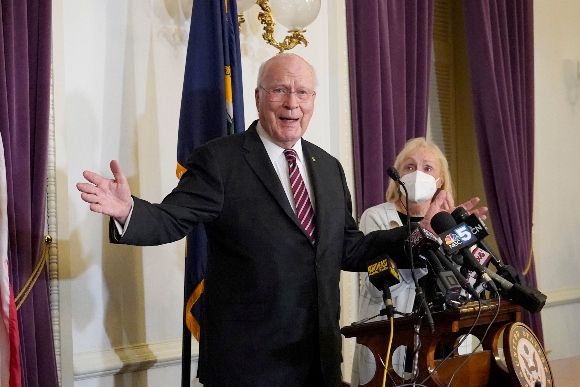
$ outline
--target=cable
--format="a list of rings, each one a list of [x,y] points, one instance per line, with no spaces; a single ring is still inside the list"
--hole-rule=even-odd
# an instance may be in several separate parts
[[[496,313],[491,321],[488,325],[479,343],[473,350],[469,356],[459,365],[452,375],[447,385],[449,387],[450,387],[453,380],[460,368],[474,355],[476,351],[482,344],[489,331],[490,328],[493,324],[497,318],[499,314],[501,303],[501,298],[499,294],[498,295],[498,303]]]
[[[440,363],[430,373],[422,382],[421,380],[421,385],[423,384],[434,375],[434,374],[442,365],[445,361],[449,359],[454,352],[459,348],[471,333],[477,324],[482,312],[482,301],[478,299],[479,308],[478,313],[472,325],[469,330],[462,338],[458,343]]]
[[[414,340],[413,359],[411,376],[410,381],[415,382],[418,376],[419,372],[418,365],[419,361],[419,353],[422,345],[420,332],[421,324],[422,320],[420,318],[418,322],[414,327]]]
[[[394,321],[393,317],[390,317],[390,336],[387,351],[387,353],[385,357],[384,370],[383,378],[383,382],[382,386],[385,387],[386,383],[386,379],[388,368],[389,360],[394,332]]]

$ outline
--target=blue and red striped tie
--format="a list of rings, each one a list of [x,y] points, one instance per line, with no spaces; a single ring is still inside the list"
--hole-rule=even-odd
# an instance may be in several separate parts
[[[302,177],[299,170],[296,159],[297,155],[295,150],[291,149],[285,149],[284,152],[289,168],[289,177],[295,205],[298,219],[302,226],[306,231],[309,236],[312,243],[315,241],[314,211]]]

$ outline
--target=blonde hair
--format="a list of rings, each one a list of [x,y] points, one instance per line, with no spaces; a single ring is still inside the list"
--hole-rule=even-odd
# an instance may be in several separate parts
[[[453,185],[451,181],[451,177],[447,160],[445,156],[436,144],[429,142],[423,137],[419,137],[408,140],[404,147],[399,153],[396,158],[394,166],[400,174],[402,168],[404,159],[412,153],[420,149],[426,149],[432,151],[439,163],[440,171],[440,179],[443,181],[441,189],[447,191],[453,198]],[[398,183],[391,179],[386,192],[386,202],[396,202],[401,196]]]

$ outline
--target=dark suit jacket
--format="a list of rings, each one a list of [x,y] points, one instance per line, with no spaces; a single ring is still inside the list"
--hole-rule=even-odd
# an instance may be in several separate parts
[[[134,208],[130,222],[122,238],[117,238],[115,226],[111,231],[112,242],[140,245],[157,245],[182,239],[195,223],[204,223],[208,239],[208,256],[205,280],[206,314],[201,333],[199,368],[201,382],[209,386],[249,386],[253,387],[300,386],[306,377],[314,356],[320,356],[326,386],[339,386],[341,377],[341,338],[339,330],[339,282],[341,269],[351,271],[366,271],[365,261],[388,251],[392,257],[403,257],[402,242],[405,236],[405,228],[376,232],[363,236],[351,214],[351,202],[343,171],[339,161],[320,148],[303,139],[303,150],[316,204],[316,244],[312,245],[297,219],[256,130],[255,121],[246,132],[214,140],[197,149],[188,162],[187,170],[175,189],[159,204],[151,204],[134,197]]]

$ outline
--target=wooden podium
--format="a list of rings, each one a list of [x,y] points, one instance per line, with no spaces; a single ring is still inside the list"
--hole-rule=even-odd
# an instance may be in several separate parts
[[[503,330],[512,323],[520,322],[522,307],[501,299],[498,313],[498,300],[494,299],[483,305],[480,317],[476,320],[480,305],[476,302],[469,303],[458,309],[451,309],[433,314],[434,330],[432,334],[425,318],[420,330],[421,344],[418,357],[418,377],[414,380],[419,383],[429,376],[429,370],[435,369],[442,359],[436,359],[436,349],[444,348],[448,353],[470,329],[476,323],[471,333],[482,342],[483,351],[475,353],[459,370],[453,379],[452,386],[463,387],[506,386],[519,386],[513,382],[507,367],[499,358],[498,343],[501,348]],[[390,321],[381,321],[350,325],[342,328],[341,332],[346,338],[357,337],[357,342],[369,348],[375,358],[376,370],[373,377],[365,387],[382,386],[384,369],[381,360],[385,358],[390,334]],[[415,317],[402,317],[394,319],[394,331],[390,359],[394,350],[401,345],[413,347]],[[468,356],[454,353],[423,385],[442,387],[447,386],[452,375]],[[389,360],[389,373],[396,381],[396,385],[388,375],[385,386],[394,386],[403,383],[402,378],[395,373]],[[483,335],[489,327],[487,335]]]

